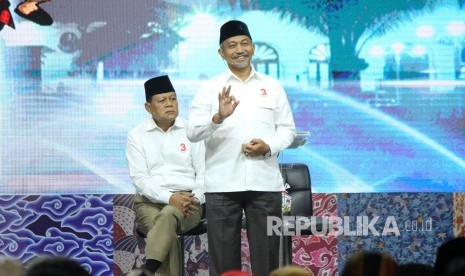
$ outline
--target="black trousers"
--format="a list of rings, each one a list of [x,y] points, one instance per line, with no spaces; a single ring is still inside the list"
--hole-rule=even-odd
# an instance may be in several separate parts
[[[215,193],[206,193],[206,213],[208,224],[208,236],[209,268],[210,276],[218,276],[225,271],[241,269],[241,241],[242,215],[244,210],[246,217],[247,235],[249,244],[252,273],[256,276],[267,276],[273,270],[279,267],[279,247],[280,237],[275,235],[267,236],[267,216],[281,217],[282,212],[281,205],[282,197],[281,192],[271,192],[245,191],[243,192]]]

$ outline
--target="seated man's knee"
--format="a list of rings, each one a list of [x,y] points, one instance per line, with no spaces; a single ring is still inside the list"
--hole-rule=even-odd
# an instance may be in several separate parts
[[[168,218],[172,217],[179,218],[183,216],[184,215],[183,212],[176,207],[171,205],[167,205],[160,211],[159,216],[160,217],[164,217]]]

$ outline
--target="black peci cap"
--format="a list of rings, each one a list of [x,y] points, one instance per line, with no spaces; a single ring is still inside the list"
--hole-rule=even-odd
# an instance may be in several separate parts
[[[163,75],[163,76],[154,77],[154,78],[148,80],[144,83],[146,98],[146,102],[150,102],[153,95],[154,95],[171,92],[175,92],[175,90],[171,83],[170,79],[167,75]]]
[[[247,26],[244,22],[236,20],[231,20],[222,25],[220,29],[220,35],[219,44],[220,44],[225,40],[231,37],[237,36],[240,35],[244,35],[248,36],[252,41],[252,39]]]

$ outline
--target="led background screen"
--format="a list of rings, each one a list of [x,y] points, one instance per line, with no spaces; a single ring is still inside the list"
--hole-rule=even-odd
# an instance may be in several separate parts
[[[143,82],[154,75],[169,74],[177,91],[182,116],[188,119],[190,103],[201,83],[227,69],[217,52],[220,26],[229,19],[240,19],[248,24],[256,49],[253,62],[256,69],[279,79],[287,91],[298,130],[310,132],[306,145],[283,151],[278,159],[282,163],[300,162],[309,165],[312,177],[313,191],[322,193],[418,191],[433,192],[465,191],[465,124],[464,119],[465,49],[465,12],[460,1],[326,1],[192,1],[54,0],[41,5],[54,19],[53,26],[39,26],[14,14],[16,30],[4,25],[0,35],[0,194],[83,193],[134,193],[128,174],[125,156],[126,137],[129,130],[147,118]],[[10,11],[19,3],[12,0]]]

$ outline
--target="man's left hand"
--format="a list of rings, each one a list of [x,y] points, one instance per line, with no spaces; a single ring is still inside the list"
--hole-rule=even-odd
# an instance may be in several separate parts
[[[194,193],[175,192],[170,198],[169,204],[174,206],[181,210],[184,214],[185,216],[189,216],[194,214],[199,210],[198,205],[199,207],[199,202]]]
[[[265,155],[270,149],[269,145],[265,143],[262,139],[252,139],[251,141],[247,143],[242,145],[242,151],[245,155],[250,157],[261,156]]]
[[[184,212],[186,216],[189,216],[195,214],[199,209],[199,200],[194,196],[196,195],[192,193],[188,196],[188,200],[183,204],[184,208]]]

